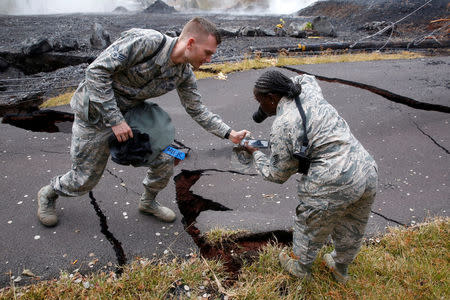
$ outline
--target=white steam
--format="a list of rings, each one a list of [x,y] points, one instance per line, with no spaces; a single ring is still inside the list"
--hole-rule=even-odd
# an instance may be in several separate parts
[[[49,14],[72,13],[90,13],[94,12],[101,13],[112,12],[117,6],[123,6],[129,9],[138,9],[137,1],[133,0],[0,0],[0,14],[28,15],[29,14]]]
[[[105,13],[112,12],[117,6],[122,6],[130,10],[136,10],[141,9],[148,3],[152,3],[154,0],[0,0],[0,14],[25,15],[76,13]],[[264,9],[264,14],[288,14],[293,13],[319,0],[268,0],[269,4],[269,9]],[[230,0],[215,2],[215,0],[197,0],[197,3],[216,3],[214,10],[219,10],[225,7],[230,7],[241,1],[239,0]],[[165,3],[185,6],[194,0],[165,0]],[[258,1],[253,2],[258,4]]]
[[[295,12],[306,7],[315,2],[317,2],[317,0],[270,0],[270,6],[269,10],[271,14],[290,14]]]

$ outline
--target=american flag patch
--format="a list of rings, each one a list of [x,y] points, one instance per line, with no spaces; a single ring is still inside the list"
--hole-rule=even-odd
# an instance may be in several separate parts
[[[272,166],[276,167],[279,162],[279,156],[280,155],[276,154],[274,156],[273,154],[272,160],[271,162]]]

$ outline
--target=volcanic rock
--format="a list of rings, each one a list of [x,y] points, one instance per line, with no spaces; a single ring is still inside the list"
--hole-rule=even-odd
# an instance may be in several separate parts
[[[28,55],[33,55],[45,53],[51,51],[53,47],[52,48],[52,44],[47,37],[40,37],[36,38],[32,37],[25,40],[22,45],[22,53]]]
[[[275,36],[279,37],[283,37],[287,35],[287,31],[283,28],[277,27],[274,29],[275,35]]]
[[[255,27],[249,26],[245,26],[240,29],[239,34],[241,36],[258,36],[257,28]]]
[[[244,36],[254,37],[259,36],[275,36],[275,34],[271,31],[260,27],[244,26],[239,30],[239,34],[237,35]]]
[[[40,92],[19,93],[13,97],[10,98],[9,101],[5,101],[0,102],[0,117],[4,117],[5,115],[10,114],[28,113],[39,110],[39,106],[44,102],[44,98],[42,97],[44,93],[43,91],[38,91]]]
[[[105,30],[103,29],[102,25],[98,23],[94,23],[92,27],[92,34],[90,38],[90,43],[92,48],[95,49],[104,49],[110,45],[111,41],[109,33]]]
[[[0,57],[0,72],[3,72],[7,70],[9,66],[9,63],[7,61]]]
[[[309,22],[300,23],[292,22],[288,25],[287,34],[288,35],[292,37],[305,38],[306,36],[306,30],[309,26],[308,27]]]
[[[275,32],[273,31],[275,30],[263,28],[259,28],[260,36],[276,36]]]
[[[112,40],[118,39],[121,33],[133,27],[140,28],[150,28],[163,32],[178,33],[176,25],[180,27],[194,16],[190,13],[185,14],[179,13],[169,15],[153,14],[150,19],[148,14],[76,14],[32,16],[16,16],[0,15],[0,21],[8,30],[0,31],[1,48],[0,55],[0,80],[4,80],[1,88],[8,92],[0,92],[0,104],[14,97],[19,100],[24,98],[22,91],[45,91],[43,97],[47,99],[56,95],[70,87],[76,87],[84,77],[83,72],[101,51],[89,46],[89,40],[92,33],[92,26],[96,21],[107,28]],[[306,40],[301,44],[354,42],[367,36],[367,32],[360,29],[366,22],[379,21],[395,22],[424,4],[425,0],[329,0],[319,1],[301,11],[298,15],[285,15],[201,14],[217,24],[223,36],[222,43],[213,57],[212,62],[219,62],[223,60],[244,58],[247,52],[270,45],[276,49],[295,47],[299,43],[298,38],[286,35],[289,23],[293,22],[301,24],[312,21],[315,16],[327,16],[339,37],[320,36],[320,40]],[[395,26],[396,40],[409,42],[436,29],[428,27],[430,21],[445,17],[449,12],[446,6],[449,1],[433,0],[432,5],[428,5]],[[38,55],[27,55],[22,53],[23,43],[29,37],[43,37],[54,50]],[[237,36],[238,29],[250,25],[253,29],[253,36]],[[386,36],[379,35],[373,38],[373,42],[386,42]],[[55,51],[65,51],[66,46],[73,43],[74,49],[67,53],[58,53]],[[5,84],[8,77],[19,81],[14,86]],[[444,45],[448,38],[448,34],[435,42]],[[281,17],[286,22],[282,28],[276,27]],[[33,50],[29,47],[25,52],[45,52],[47,49]],[[70,37],[71,42],[59,42],[60,37]],[[106,47],[110,41],[106,41],[100,48]],[[76,49],[75,40],[79,43],[79,50]],[[269,36],[274,29],[276,36]],[[103,38],[103,29],[99,35]],[[396,10],[403,5],[404,9]],[[444,29],[439,33],[446,34]]]
[[[113,13],[125,13],[129,12],[128,9],[122,6],[120,6],[116,7],[113,11]]]
[[[320,35],[332,37],[336,37],[337,35],[333,25],[332,25],[328,17],[322,16],[318,16],[312,20],[312,24],[313,30],[319,34]]]
[[[221,37],[235,37],[239,35],[240,29],[238,28],[226,27],[224,28],[218,28],[219,34],[220,32]]]
[[[414,11],[426,3],[424,0],[410,0],[406,1],[394,0],[331,0],[327,1],[319,1],[297,12],[297,16],[310,16],[319,15],[326,16],[350,26],[356,26],[361,29],[362,24],[369,22],[378,21],[396,22]],[[447,18],[449,13],[448,0],[434,0],[403,21],[400,25],[407,24],[414,24],[414,27],[418,28],[422,25],[427,24],[432,20],[443,18]],[[396,30],[403,30],[396,25]]]
[[[177,12],[175,8],[171,6],[167,5],[167,4],[160,0],[157,0],[143,11],[146,13],[153,13],[166,14],[170,14],[176,12]]]
[[[76,50],[78,50],[80,47],[79,43],[77,39],[70,36],[65,36],[58,38],[53,41],[53,50],[57,52],[66,52]]]

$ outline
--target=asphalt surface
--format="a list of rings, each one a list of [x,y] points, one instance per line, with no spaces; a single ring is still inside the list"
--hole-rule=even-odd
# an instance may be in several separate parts
[[[16,284],[24,284],[34,280],[20,274],[25,268],[44,279],[58,277],[61,271],[73,272],[77,270],[87,272],[101,269],[113,270],[117,260],[112,246],[101,232],[100,221],[87,195],[75,198],[59,198],[57,206],[60,221],[57,227],[47,229],[40,224],[36,216],[36,194],[52,177],[65,172],[70,168],[69,154],[70,134],[33,132],[4,124],[0,124],[0,270],[0,286],[8,285],[11,279],[16,279]],[[341,84],[319,82],[326,98],[348,122],[354,134],[375,158],[379,167],[379,190],[367,230],[368,236],[384,231],[387,226],[418,223],[431,216],[441,215],[448,216],[450,192],[449,185],[450,115],[438,112],[421,111],[391,102],[370,92]],[[233,209],[225,212],[205,211],[197,218],[197,227],[203,232],[216,227],[243,229],[258,232],[290,229],[296,204],[296,175],[283,185],[266,182],[257,176],[234,174],[226,171],[237,169],[231,161],[233,143],[215,137],[206,132],[189,117],[181,106],[175,91],[154,100],[170,114],[177,128],[176,139],[192,148],[190,157],[175,168],[175,176],[183,169],[192,170],[209,169],[190,190],[196,194]],[[109,230],[121,244],[129,261],[137,257],[158,257],[165,254],[183,256],[198,250],[191,238],[184,230],[175,199],[175,186],[173,180],[158,197],[159,201],[176,211],[178,218],[173,224],[166,224],[139,213],[137,207],[139,195],[143,190],[141,183],[146,172],[145,168],[124,167],[110,161],[102,179],[93,192],[101,210],[106,217]],[[449,57],[433,57],[421,59],[295,66],[301,70],[329,77],[337,77],[373,85],[425,102],[450,105]],[[272,119],[256,125],[250,117],[257,107],[252,95],[252,85],[264,70],[254,70],[229,75],[227,80],[209,79],[199,81],[199,88],[209,109],[220,114],[235,130],[248,129],[257,137],[268,137]],[[296,74],[286,70],[280,70],[291,77]]]

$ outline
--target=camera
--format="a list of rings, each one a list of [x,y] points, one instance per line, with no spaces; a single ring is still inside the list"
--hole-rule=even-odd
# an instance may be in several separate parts
[[[240,144],[241,146],[245,146],[245,143],[248,142],[248,146],[250,146],[256,148],[268,148],[269,146],[269,142],[265,140],[261,140],[251,139],[244,138],[241,142]]]
[[[257,111],[253,114],[253,119],[256,123],[260,123],[265,120],[268,116],[262,109],[260,106]]]
[[[301,151],[293,154],[293,156],[297,159],[299,163],[298,168],[298,173],[300,173],[306,175],[307,175],[308,172],[310,167],[311,161],[309,157],[307,157],[306,152],[306,147],[302,146]]]

